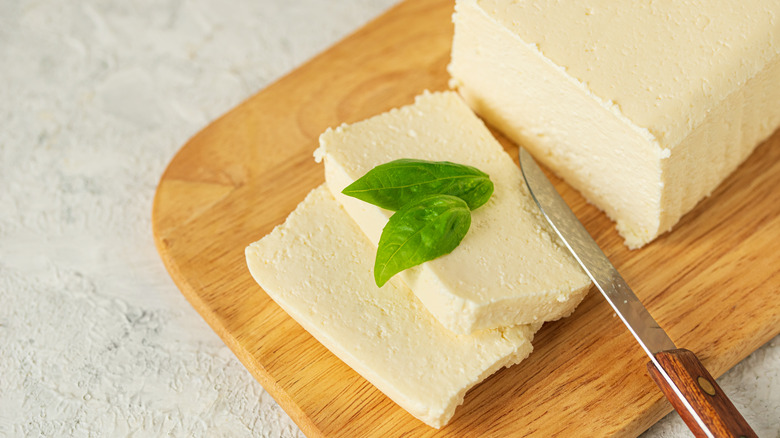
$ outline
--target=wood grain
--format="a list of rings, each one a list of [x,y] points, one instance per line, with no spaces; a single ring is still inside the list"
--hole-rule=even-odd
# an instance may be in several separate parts
[[[711,434],[716,438],[738,437],[743,438],[757,438],[756,434],[694,353],[684,348],[656,353],[655,358],[657,362],[688,402]],[[709,436],[679,398],[653,362],[648,362],[647,367],[650,375],[696,437],[705,438]]]
[[[251,98],[197,134],[177,154],[162,177],[153,206],[154,237],[162,259],[181,292],[308,436],[378,437],[501,436],[637,436],[671,409],[644,369],[645,356],[597,292],[592,291],[571,318],[545,325],[534,341],[536,351],[522,364],[499,372],[469,392],[449,425],[439,430],[429,428],[402,410],[331,354],[282,311],[252,280],[244,263],[243,248],[279,225],[312,188],[324,181],[323,169],[311,159],[320,133],[328,127],[353,122],[410,102],[424,89],[446,89],[453,2],[442,0],[405,1],[351,36]],[[671,232],[639,251],[627,251],[610,221],[567,186],[554,179],[558,189],[650,311],[678,344],[697,352],[708,369],[717,377],[780,331],[780,307],[775,296],[780,285],[780,254],[774,242],[780,231],[780,136],[775,135]],[[501,137],[501,141],[516,160],[517,149]]]

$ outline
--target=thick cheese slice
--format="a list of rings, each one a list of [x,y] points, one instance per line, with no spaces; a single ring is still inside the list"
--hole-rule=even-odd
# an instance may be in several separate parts
[[[590,282],[571,256],[548,229],[526,188],[519,169],[485,126],[455,92],[423,93],[413,104],[349,125],[327,130],[321,137],[317,157],[324,160],[327,185],[374,245],[378,244],[381,232],[392,212],[341,194],[342,189],[376,166],[399,158],[411,158],[438,161],[444,160],[476,167],[489,175],[495,186],[491,199],[483,206],[473,211],[471,227],[459,246],[449,254],[398,274],[429,310],[444,326],[457,333],[469,333],[481,329],[554,320],[570,314],[588,291]]]
[[[283,224],[275,228],[270,234],[246,248],[247,263],[253,277],[275,302],[328,349],[408,412],[429,425],[437,428],[447,423],[468,389],[499,369],[519,362],[532,351],[531,339],[539,325],[528,325],[479,332],[473,335],[456,335],[447,330],[434,319],[401,281],[392,278],[382,289],[375,285],[372,272],[374,247],[323,185],[312,191]]]
[[[531,152],[614,219],[629,248],[640,247],[666,231],[708,194],[750,154],[756,145],[769,136],[780,123],[780,3],[776,0],[659,0],[651,2],[599,0],[457,0],[454,18],[455,33],[449,70],[459,91],[478,114]]]

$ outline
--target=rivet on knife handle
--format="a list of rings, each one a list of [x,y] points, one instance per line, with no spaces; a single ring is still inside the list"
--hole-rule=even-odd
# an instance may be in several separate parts
[[[714,437],[753,437],[757,436],[751,428],[693,352],[683,349],[676,349],[655,354],[656,363],[662,367],[666,373],[685,397],[693,409],[699,413],[699,417],[705,422]],[[647,365],[648,370],[655,383],[660,387],[675,409],[697,438],[708,436],[699,426],[688,410],[680,401],[665,379],[657,369],[655,363],[651,361]]]
[[[587,274],[651,360],[648,366],[655,381],[695,434],[704,437],[756,436],[745,420],[728,399],[693,353],[686,350],[679,350],[642,304],[556,190],[530,155],[521,147],[519,151],[519,160],[525,182],[533,199],[552,228]]]

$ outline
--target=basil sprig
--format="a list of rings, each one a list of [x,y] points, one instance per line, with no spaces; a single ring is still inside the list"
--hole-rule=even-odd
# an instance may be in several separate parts
[[[417,198],[408,203],[391,216],[381,235],[375,260],[374,273],[376,284],[381,287],[393,276],[401,271],[449,253],[457,247],[469,229],[471,222],[471,215],[467,203],[460,198],[449,195],[434,194]]]
[[[377,166],[343,190],[342,193],[391,211],[397,211],[413,199],[421,195],[444,194],[455,196],[464,200],[472,210],[484,204],[491,196],[494,186],[488,175],[474,167],[443,161],[437,162],[413,159],[400,159]]]
[[[342,193],[395,212],[383,229],[378,246],[374,268],[375,283],[380,287],[398,272],[448,254],[458,246],[466,234],[471,224],[471,211],[485,204],[492,195],[494,187],[487,174],[473,167],[444,161],[436,162],[412,159],[399,159],[376,167],[344,189]]]

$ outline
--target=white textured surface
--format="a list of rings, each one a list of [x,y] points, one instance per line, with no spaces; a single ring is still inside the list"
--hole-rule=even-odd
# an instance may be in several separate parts
[[[0,436],[301,436],[299,431],[181,296],[162,267],[152,241],[149,217],[155,186],[168,161],[187,138],[216,117],[391,5],[391,0],[356,1],[285,0],[220,2],[204,0],[63,2],[2,0],[0,4]],[[719,380],[762,437],[780,437],[780,348],[777,337]],[[647,437],[689,436],[675,414],[652,428]]]

